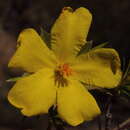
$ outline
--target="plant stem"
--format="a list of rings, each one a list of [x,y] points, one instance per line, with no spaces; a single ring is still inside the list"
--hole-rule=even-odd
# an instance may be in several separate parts
[[[130,118],[129,118],[123,122],[113,129],[111,130],[123,130],[127,128],[130,128]]]
[[[101,118],[100,115],[97,121],[98,121],[98,129],[101,130],[102,130],[102,127]]]
[[[64,127],[62,125],[58,125],[56,122],[55,118],[52,118],[53,123],[56,129],[57,130],[64,130]]]
[[[111,123],[112,115],[110,111],[112,103],[111,105],[111,101],[112,97],[113,96],[109,95],[109,99],[108,99],[106,112],[105,116],[106,120],[105,126],[105,130],[111,130]]]
[[[47,130],[51,130],[52,126],[52,124],[50,120],[48,124]]]

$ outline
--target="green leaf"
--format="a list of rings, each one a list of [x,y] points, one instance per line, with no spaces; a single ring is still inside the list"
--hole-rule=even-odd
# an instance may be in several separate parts
[[[130,91],[130,85],[127,85],[122,88],[125,90]]]
[[[31,74],[28,73],[25,73],[20,77],[11,78],[5,81],[9,82],[15,82],[22,78],[27,76]]]
[[[11,78],[5,81],[10,82],[15,82],[20,79],[22,78],[20,77],[14,77],[16,78]]]
[[[121,90],[121,93],[129,97],[130,97],[130,92],[129,92],[125,90]]]
[[[123,79],[126,79],[130,71],[130,60],[127,67],[127,68],[123,76]]]
[[[87,43],[82,47],[77,55],[79,55],[85,53],[86,53],[92,49],[92,45],[93,41],[91,40],[92,41],[87,41]]]
[[[102,43],[92,48],[92,50],[101,48],[105,47],[108,43],[109,42],[106,42]]]
[[[51,48],[51,41],[50,43],[51,39],[51,35],[42,28],[40,28],[41,32],[40,35],[41,37],[48,47],[49,48]]]
[[[119,95],[130,97],[130,83],[129,85],[125,85],[121,86],[120,87],[118,91]]]

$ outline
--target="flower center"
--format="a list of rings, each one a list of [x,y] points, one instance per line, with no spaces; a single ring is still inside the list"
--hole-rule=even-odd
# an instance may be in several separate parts
[[[72,75],[72,70],[68,64],[62,64],[64,65],[59,65],[57,69],[55,71],[55,84],[59,86],[57,87],[62,86],[67,86],[68,84],[68,82],[66,78],[71,75]]]
[[[62,64],[64,65],[59,65],[58,67],[58,71],[59,71],[61,75],[66,76],[70,76],[72,74],[72,70],[69,66],[68,64]]]

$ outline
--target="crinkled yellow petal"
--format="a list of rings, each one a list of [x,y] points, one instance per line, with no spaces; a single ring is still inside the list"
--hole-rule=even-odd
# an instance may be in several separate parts
[[[57,107],[59,116],[69,124],[73,126],[76,126],[85,121],[93,119],[93,118],[99,114],[100,114],[100,110],[95,100],[91,94],[85,89],[79,81],[71,80],[73,81],[70,81],[68,86],[64,87],[60,87],[58,90],[57,95]]]
[[[18,46],[17,50],[9,63],[8,67],[15,67],[20,68],[26,71],[31,72],[35,72],[40,69],[44,67],[51,67],[55,65],[56,61],[54,54],[47,47],[44,42],[35,30],[30,28],[31,29],[26,29],[20,33],[19,37],[18,38]]]
[[[56,103],[56,88],[54,84],[53,76],[54,76],[52,72],[54,72],[51,70],[41,70],[37,72],[36,73],[29,76],[23,78],[17,81],[13,88],[9,91],[8,98],[9,102],[16,107],[20,108],[23,115],[27,116],[31,116],[43,113],[47,113],[49,108],[54,104]]]
[[[73,56],[75,56],[77,53],[86,42],[86,38],[89,30],[92,18],[92,16],[90,12],[86,9],[82,7],[77,9],[77,10],[73,12],[73,10],[69,7],[65,7],[62,11],[61,15],[59,17],[56,21],[51,31],[51,37],[52,48],[54,51],[56,55],[61,62],[66,62],[70,60],[72,60]]]
[[[120,59],[118,53],[113,49],[103,48],[101,49],[96,49],[89,52],[85,54],[83,54],[77,57],[75,61],[72,66],[74,72],[74,76],[79,80],[91,86],[96,87],[113,88],[117,86],[120,82],[122,75],[120,65]]]

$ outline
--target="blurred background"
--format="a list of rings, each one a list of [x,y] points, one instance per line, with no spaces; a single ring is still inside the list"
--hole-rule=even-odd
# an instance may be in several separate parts
[[[108,1],[102,0],[0,0],[0,130],[19,130],[30,129],[43,130],[47,128],[48,121],[47,120],[48,116],[47,115],[39,117],[26,118],[21,115],[19,111],[8,103],[6,98],[8,91],[11,87],[13,83],[7,83],[6,80],[13,76],[17,76],[17,72],[13,74],[7,67],[8,61],[15,51],[16,47],[16,40],[18,35],[20,31],[26,28],[32,27],[36,29],[39,33],[42,26],[48,33],[50,30],[57,17],[58,17],[63,7],[70,6],[74,9],[81,7],[85,7],[89,9],[93,15],[93,20],[90,31],[88,36],[88,40],[93,40],[94,46],[104,42],[109,42],[109,46],[115,48],[119,52],[122,62],[125,57],[126,64],[130,58],[130,0],[106,0]],[[118,113],[113,118],[113,122],[119,123],[124,120],[130,116],[130,105],[129,107],[130,102],[118,101],[113,101],[116,107],[113,107],[112,111]],[[94,122],[87,123],[75,128],[69,127],[65,129],[69,130],[73,129],[76,130],[97,130],[98,128],[95,120]],[[101,98],[99,93],[94,96],[103,103],[108,97],[102,96]],[[123,111],[123,115],[121,114]]]

